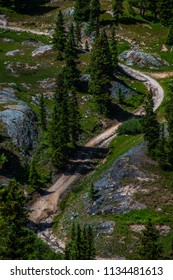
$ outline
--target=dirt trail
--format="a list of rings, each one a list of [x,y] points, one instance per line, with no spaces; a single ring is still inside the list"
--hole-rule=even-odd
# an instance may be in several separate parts
[[[168,72],[165,72],[161,73],[163,72],[155,73],[149,73],[149,72],[145,74],[152,76],[154,78],[159,79],[163,79],[168,77],[172,77],[173,75],[173,71],[166,71]]]
[[[2,21],[2,23],[0,20],[0,29],[11,30],[11,31],[22,32],[33,33],[31,34],[42,35],[49,36],[50,38],[51,34],[52,33],[40,31],[39,30],[35,30],[27,28],[18,27],[14,26],[10,26],[6,24],[8,23],[6,21]]]
[[[77,181],[81,175],[82,164],[90,157],[90,151],[86,152],[81,161],[81,165],[74,166],[73,174],[70,175],[66,174],[62,174],[52,187],[48,189],[47,194],[41,197],[30,206],[30,220],[37,224],[43,219],[47,218],[50,215],[58,211],[58,203],[63,193],[69,188],[71,184]],[[134,70],[124,65],[120,64],[120,66],[124,72],[132,77],[145,83],[148,88],[153,90],[154,96],[154,110],[156,110],[160,105],[164,97],[164,93],[162,88],[157,81],[145,74],[136,70]],[[90,140],[90,141],[86,143],[85,147],[99,147],[104,146],[104,144],[109,142],[109,139],[113,139],[116,135],[116,131],[120,123],[114,125],[108,129],[104,132]],[[139,109],[135,114],[138,115],[142,113]]]

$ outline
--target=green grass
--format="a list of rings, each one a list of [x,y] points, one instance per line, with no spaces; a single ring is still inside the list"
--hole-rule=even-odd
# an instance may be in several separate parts
[[[110,152],[108,156],[107,157],[106,162],[97,167],[94,172],[90,175],[80,184],[75,185],[73,186],[71,191],[67,196],[64,201],[62,201],[61,205],[62,211],[54,220],[54,230],[55,232],[59,231],[59,225],[60,223],[64,223],[70,227],[71,226],[71,222],[68,217],[69,213],[72,212],[79,212],[79,219],[86,221],[91,219],[91,217],[87,217],[84,213],[83,206],[84,208],[84,202],[82,197],[89,191],[91,186],[95,181],[99,179],[102,174],[106,171],[117,158],[126,152],[131,148],[137,145],[142,142],[143,139],[141,135],[135,136],[128,136],[123,135],[116,137],[112,142],[110,148]]]

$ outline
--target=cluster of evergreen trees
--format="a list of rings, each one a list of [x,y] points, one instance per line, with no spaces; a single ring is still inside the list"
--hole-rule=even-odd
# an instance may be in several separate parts
[[[92,260],[94,259],[96,254],[94,240],[94,233],[92,229],[91,225],[85,225],[81,228],[82,227],[78,224],[73,223],[73,224],[70,235],[70,241],[66,244],[65,253],[65,259],[70,260]]]
[[[153,99],[152,92],[149,93],[148,96],[147,100],[145,104],[145,109],[146,113],[142,120],[143,130],[144,134],[144,138],[148,143],[148,154],[152,157],[158,160],[159,163],[162,168],[171,169],[172,171],[173,165],[173,93],[173,87],[171,84],[170,86],[170,92],[168,97],[165,103],[165,112],[166,126],[166,130],[164,124],[160,125],[157,119],[157,115],[153,110],[154,105],[153,104]]]
[[[146,225],[145,229],[144,229],[140,238],[140,244],[138,248],[137,249],[138,253],[138,258],[144,260],[161,260],[168,259],[172,260],[173,258],[173,239],[172,241],[169,248],[167,246],[167,251],[165,251],[165,249],[163,245],[162,244],[160,234],[159,232],[153,223],[151,219],[150,218]]]
[[[27,228],[28,220],[28,213],[26,205],[27,202],[21,185],[13,179],[9,181],[7,185],[3,186],[0,186],[0,260],[8,260],[41,259],[62,259],[62,256],[53,252],[43,241],[39,240],[33,232]]]

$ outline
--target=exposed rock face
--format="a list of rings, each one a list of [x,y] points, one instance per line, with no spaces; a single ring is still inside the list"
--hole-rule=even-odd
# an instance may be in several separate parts
[[[111,85],[112,85],[110,90],[111,92],[111,96],[114,98],[118,98],[119,90],[121,90],[121,92],[122,92],[125,99],[130,97],[131,95],[136,94],[138,93],[136,92],[129,87],[128,87],[121,83],[120,82],[112,81]]]
[[[144,52],[132,50],[127,50],[125,51],[119,55],[119,59],[129,66],[137,65],[141,67],[151,67],[157,68],[161,67],[165,65],[169,65],[169,63],[162,59],[159,55],[155,54],[144,53]]]
[[[54,48],[53,47],[52,45],[43,45],[45,46],[41,46],[32,52],[32,57],[38,56],[50,51]]]
[[[10,51],[6,53],[6,56],[14,56],[19,53],[20,54],[24,54],[22,50],[17,49],[17,50]]]
[[[19,147],[23,150],[31,149],[35,147],[37,143],[38,137],[38,132],[36,123],[37,119],[36,116],[30,107],[29,107],[23,102],[16,99],[14,91],[10,88],[5,88],[7,89],[0,90],[0,103],[2,107],[0,114],[0,122],[2,122],[5,126],[8,136],[12,138],[13,143]]]
[[[94,196],[93,201],[90,205],[86,205],[86,209],[87,213],[91,215],[110,214],[115,214],[126,213],[132,210],[136,210],[146,208],[144,204],[138,202],[135,197],[135,194],[139,192],[149,192],[145,188],[141,182],[153,179],[147,177],[148,175],[143,171],[137,168],[136,163],[137,160],[140,167],[140,158],[142,158],[144,153],[146,149],[146,145],[147,144],[143,143],[138,146],[130,150],[116,161],[114,162],[112,166],[105,174],[101,179],[94,184]],[[134,180],[137,182],[134,184]]]
[[[73,15],[75,10],[74,7],[71,7],[66,9],[62,12],[64,16],[72,16]]]

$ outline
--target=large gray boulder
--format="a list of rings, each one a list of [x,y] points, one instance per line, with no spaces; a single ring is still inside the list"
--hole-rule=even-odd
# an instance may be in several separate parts
[[[161,58],[159,55],[155,54],[146,53],[141,51],[131,50],[127,50],[125,51],[119,55],[119,59],[125,63],[126,65],[131,66],[136,65],[142,67],[159,68],[166,65],[169,65],[169,63]]]
[[[37,118],[35,114],[30,107],[23,102],[18,100],[15,96],[13,89],[9,88],[5,88],[7,89],[0,90],[0,104],[1,108],[0,115],[0,121],[5,128],[6,131],[8,135],[12,140],[12,142],[23,150],[27,150],[32,149],[37,145],[38,135],[38,131],[36,122]]]

